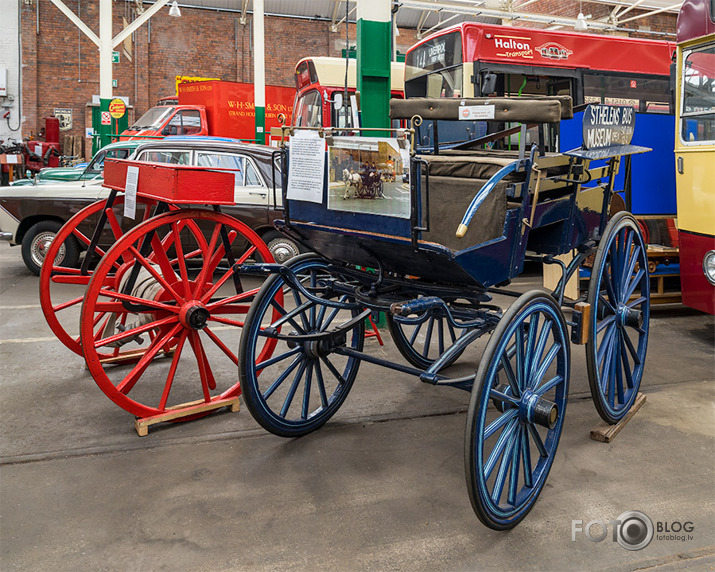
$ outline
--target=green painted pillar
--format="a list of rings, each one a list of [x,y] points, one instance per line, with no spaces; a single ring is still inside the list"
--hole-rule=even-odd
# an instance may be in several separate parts
[[[265,45],[264,36],[265,32],[264,25],[264,0],[254,0],[253,5],[254,52],[254,97],[255,119],[255,138],[258,143],[265,144]]]
[[[389,108],[391,80],[390,76],[391,66],[390,58],[392,29],[391,22],[391,0],[357,0],[357,88],[360,92],[362,123],[362,127],[390,127]],[[376,132],[375,135],[387,136],[388,132]]]
[[[112,125],[111,116],[108,124],[102,124],[102,116],[109,114],[109,106],[112,99],[100,98],[100,120],[99,129],[94,130],[100,134],[99,143],[100,148],[112,142],[111,133],[112,135]]]

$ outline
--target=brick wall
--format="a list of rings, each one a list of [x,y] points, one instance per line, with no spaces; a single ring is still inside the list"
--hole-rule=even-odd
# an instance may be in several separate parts
[[[128,97],[133,118],[141,115],[160,98],[175,93],[175,75],[215,77],[230,81],[253,82],[252,24],[250,14],[246,25],[240,23],[238,13],[182,8],[182,18],[170,18],[167,6],[134,34],[133,60],[129,61],[122,52],[119,63],[113,65],[113,75],[119,85],[112,93]],[[93,95],[98,94],[98,49],[48,0],[35,0],[39,5],[39,35],[36,31],[35,9],[22,10],[24,135],[37,134],[44,124],[42,119],[52,114],[55,107],[73,109],[74,126],[70,134],[82,134],[91,124],[88,107]],[[341,25],[337,32],[330,32],[330,22],[324,21],[267,16],[265,20],[266,54],[266,80],[268,84],[292,87],[295,62],[306,56],[339,56],[345,44],[345,28]],[[66,4],[94,31],[98,30],[98,2],[91,0],[65,0]],[[557,0],[539,0],[526,8],[535,12],[561,14],[575,17],[579,8],[577,3]],[[652,30],[675,31],[675,16],[669,13],[632,22],[634,29],[647,24]],[[403,52],[417,41],[415,29],[401,29],[397,41],[397,48]],[[115,1],[113,31],[115,35],[122,29],[123,3]],[[607,7],[592,3],[583,4],[595,18],[606,15]],[[355,45],[355,26],[349,27],[350,44]]]

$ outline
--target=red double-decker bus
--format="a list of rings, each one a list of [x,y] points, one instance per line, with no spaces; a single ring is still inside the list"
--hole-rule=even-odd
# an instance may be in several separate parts
[[[466,22],[443,30],[423,39],[408,50],[405,63],[405,97],[480,97],[485,96],[518,97],[524,95],[570,95],[575,104],[594,103],[632,106],[638,115],[633,143],[653,148],[653,152],[634,157],[632,164],[632,188],[626,188],[625,197],[629,210],[638,215],[675,216],[676,208],[672,140],[675,128],[670,87],[670,65],[676,44],[663,41],[503,26]],[[434,129],[438,129],[440,141],[476,139],[484,135],[510,126],[484,122],[439,122],[436,126],[425,120],[420,131],[420,142],[427,147],[432,145]],[[547,135],[549,150],[562,151],[580,146],[582,142],[582,115],[578,112],[573,120],[563,121]],[[615,185],[626,185],[622,172]],[[517,134],[505,143],[517,145]],[[535,132],[527,135],[527,141],[538,138]]]
[[[342,58],[328,57],[307,57],[297,63],[295,72],[296,94],[293,109],[293,125],[303,127],[327,127],[348,128],[359,126],[358,107],[356,100],[356,59],[349,59],[346,66],[346,60]],[[404,98],[404,63],[394,62],[391,65],[391,97]],[[348,98],[344,98],[346,70]],[[336,98],[340,98],[340,104],[336,105]]]

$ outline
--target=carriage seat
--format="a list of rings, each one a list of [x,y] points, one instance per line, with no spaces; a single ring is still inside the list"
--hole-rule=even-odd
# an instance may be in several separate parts
[[[440,244],[454,250],[461,250],[502,236],[507,208],[516,208],[518,204],[507,204],[507,189],[510,184],[525,181],[525,173],[512,173],[499,182],[481,206],[466,235],[462,239],[455,237],[455,232],[473,198],[492,176],[518,158],[516,151],[479,150],[465,151],[451,150],[439,155],[427,155],[420,158],[428,164],[426,168],[429,175],[429,206],[430,230],[422,233],[423,240]],[[573,117],[572,99],[568,96],[530,97],[517,98],[412,98],[404,100],[393,99],[390,103],[390,115],[392,119],[409,119],[417,115],[426,120],[458,120],[461,108],[465,106],[494,106],[492,122],[553,123]],[[425,181],[423,176],[422,186],[424,190]]]
[[[455,231],[474,196],[495,173],[515,160],[512,156],[504,156],[499,152],[492,152],[491,156],[428,155],[419,157],[427,164],[423,168],[429,175],[429,208],[430,230],[422,233],[423,240],[440,244],[454,250],[459,250],[497,238],[502,236],[507,207],[507,189],[509,184],[524,181],[525,173],[511,173],[498,183],[485,202],[481,205],[475,221],[471,224],[466,236],[460,239],[455,236]],[[422,175],[423,201],[426,180]]]

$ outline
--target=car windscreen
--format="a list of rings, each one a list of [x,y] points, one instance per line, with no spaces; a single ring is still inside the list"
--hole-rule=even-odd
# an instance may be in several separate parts
[[[130,128],[135,130],[153,128],[155,129],[161,126],[165,119],[174,112],[174,107],[167,106],[165,107],[153,107],[143,115]]]
[[[86,169],[86,173],[93,173],[98,174],[103,172],[103,166],[104,160],[108,158],[127,159],[134,149],[129,148],[120,148],[116,149],[111,149],[106,151],[99,151],[93,159]]]

